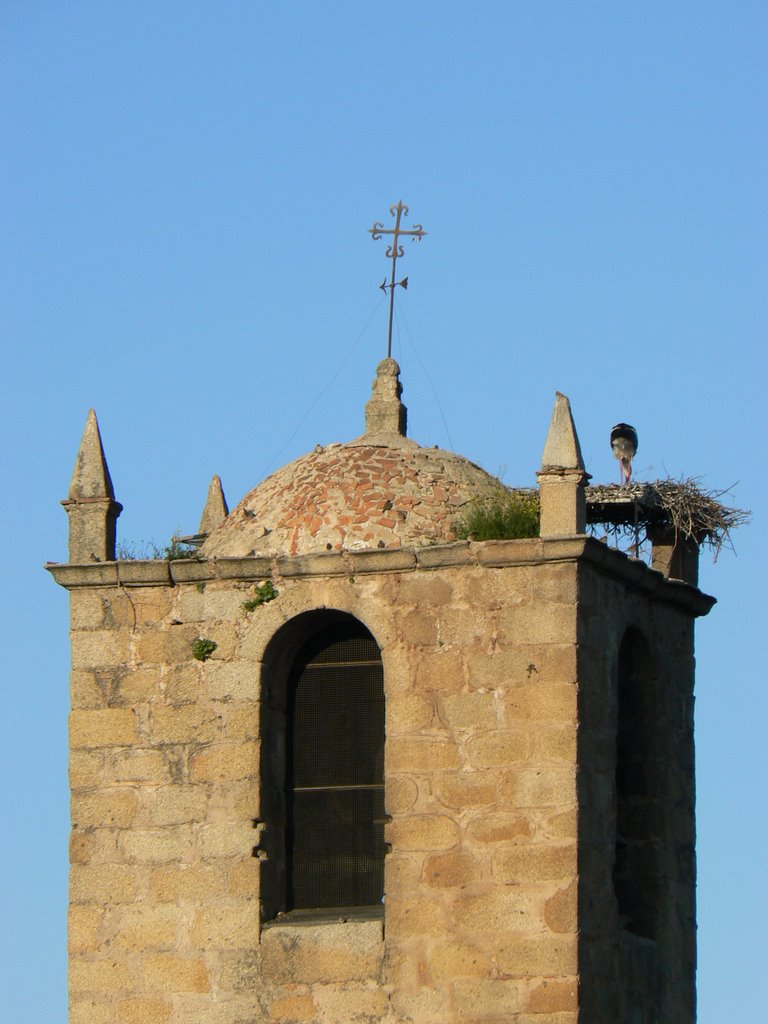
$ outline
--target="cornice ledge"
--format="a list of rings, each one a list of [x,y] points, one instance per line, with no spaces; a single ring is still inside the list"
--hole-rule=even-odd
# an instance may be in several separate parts
[[[717,600],[685,582],[669,579],[643,562],[590,537],[576,535],[572,537],[471,542],[464,541],[414,548],[324,552],[302,555],[225,557],[212,559],[158,560],[127,560],[78,564],[48,562],[44,567],[59,585],[69,590],[85,587],[126,586],[163,586],[219,580],[262,580],[275,574],[284,578],[310,576],[332,576],[478,565],[493,568],[561,561],[585,561],[601,571],[624,581],[635,591],[681,608],[697,616],[707,615]]]
[[[275,561],[276,573],[284,578],[305,576],[348,575],[351,571],[340,551],[309,553],[291,556],[287,555],[278,556]]]
[[[44,568],[50,572],[56,582],[67,590],[84,587],[119,586],[167,586],[171,584],[170,562],[163,560],[126,560],[124,561],[98,562],[81,564],[61,563],[46,563]]]
[[[448,543],[429,545],[413,549],[416,563],[420,568],[441,568],[459,565],[473,564],[477,561],[471,549],[470,542],[465,540]]]
[[[198,562],[196,571],[191,563],[187,573],[187,581],[192,582],[201,582],[211,578],[219,580],[260,580],[271,577],[274,561],[272,557],[268,555],[250,556],[224,556]]]
[[[670,579],[641,560],[610,547],[606,543],[588,537],[584,552],[584,560],[610,575],[621,579],[628,583],[632,589],[657,600],[683,608],[696,616],[706,616],[716,603],[716,598],[681,580]]]
[[[502,567],[515,565],[536,564],[551,561],[576,561],[582,556],[587,538],[580,535],[569,537],[545,538],[532,538],[513,540],[493,540],[471,543],[471,549],[478,564],[488,567]]]
[[[389,571],[405,571],[415,568],[417,563],[416,551],[411,548],[396,548],[366,551],[343,551],[342,556],[345,563],[353,573],[359,573]]]

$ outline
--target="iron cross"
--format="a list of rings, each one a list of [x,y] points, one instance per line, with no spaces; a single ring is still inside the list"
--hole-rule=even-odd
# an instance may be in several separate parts
[[[399,282],[395,280],[397,258],[404,256],[403,246],[399,243],[399,239],[404,236],[410,236],[419,242],[426,233],[420,224],[415,224],[412,230],[405,230],[400,227],[402,214],[409,215],[409,208],[399,200],[397,205],[390,207],[390,215],[396,217],[394,229],[384,229],[382,222],[375,222],[369,232],[376,241],[384,235],[393,235],[393,240],[386,250],[386,257],[392,259],[391,278],[388,284],[385,278],[380,287],[385,293],[389,289],[390,297],[387,358],[391,358],[394,289],[398,284],[407,290],[408,278],[404,278]]]

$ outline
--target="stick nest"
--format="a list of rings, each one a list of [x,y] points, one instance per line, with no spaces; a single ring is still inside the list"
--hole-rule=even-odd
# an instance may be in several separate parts
[[[649,529],[670,529],[677,536],[713,548],[716,557],[725,544],[731,546],[731,531],[749,522],[751,512],[725,504],[721,499],[731,490],[705,490],[697,477],[679,480],[667,479],[646,483],[632,483],[621,485],[600,485],[587,487],[587,520],[590,525],[601,525],[616,538],[637,536],[639,528],[648,534]]]
[[[732,547],[731,531],[750,522],[751,512],[728,505],[721,500],[731,490],[706,490],[697,478],[674,480],[669,478],[652,482],[587,486],[587,522],[593,533],[603,532],[614,539],[618,547],[623,539],[637,552],[639,541],[649,538],[649,531],[669,529],[674,532],[675,538],[679,537],[713,549],[716,557],[724,545]],[[521,498],[538,501],[538,491],[534,488],[510,488],[511,492]]]

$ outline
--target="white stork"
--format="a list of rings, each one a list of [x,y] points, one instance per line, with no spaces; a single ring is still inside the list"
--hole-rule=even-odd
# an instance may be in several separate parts
[[[625,423],[619,423],[612,428],[610,438],[612,450],[620,465],[620,484],[628,483],[631,477],[631,464],[638,447],[638,437],[635,428]]]

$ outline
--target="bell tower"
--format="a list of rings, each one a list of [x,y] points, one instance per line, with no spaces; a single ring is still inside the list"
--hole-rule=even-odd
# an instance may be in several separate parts
[[[363,1024],[694,1024],[695,866],[693,723],[693,622],[714,604],[692,582],[672,577],[681,562],[668,531],[660,531],[652,567],[587,535],[591,493],[570,403],[558,393],[538,473],[539,535],[519,539],[457,540],[457,523],[470,504],[499,491],[500,483],[463,457],[407,439],[398,364],[389,357],[379,365],[360,438],[319,447],[260,482],[229,512],[218,477],[211,485],[194,558],[115,561],[114,526],[118,511],[94,414],[89,415],[69,496],[70,557],[47,568],[72,597],[70,975],[72,1024]]]

